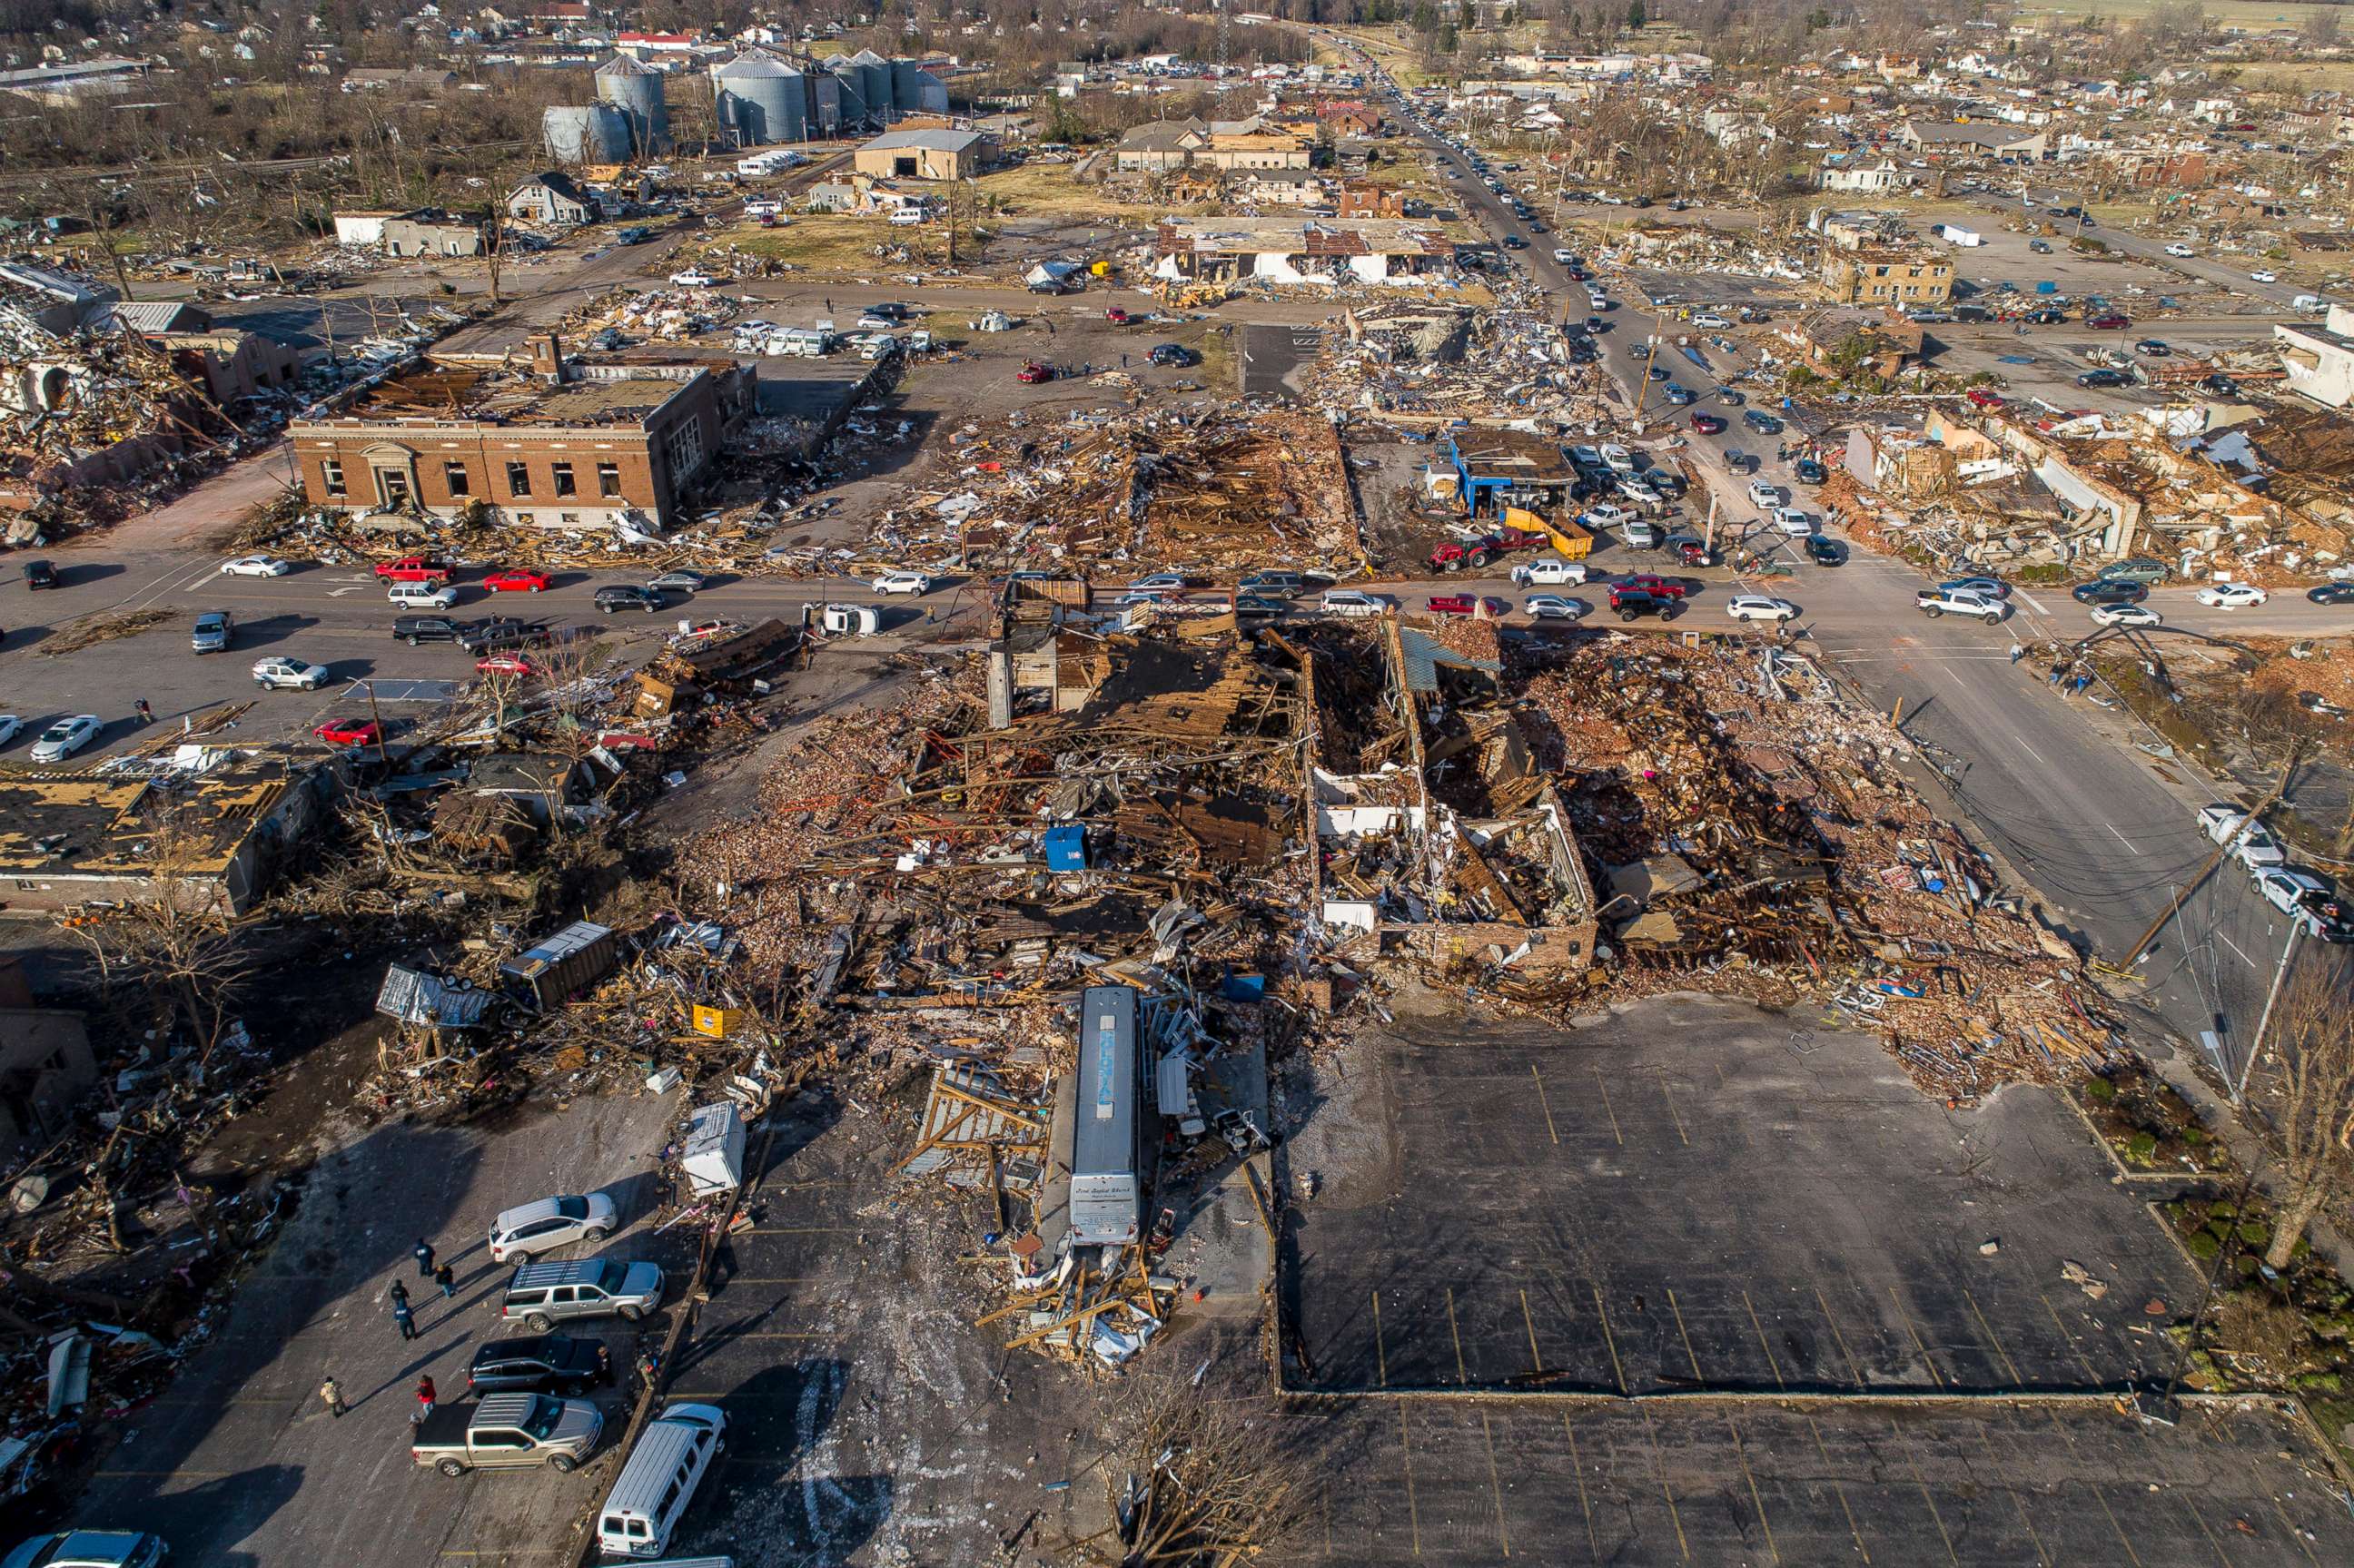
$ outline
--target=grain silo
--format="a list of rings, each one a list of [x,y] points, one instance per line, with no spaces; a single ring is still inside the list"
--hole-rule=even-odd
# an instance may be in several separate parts
[[[870,49],[862,49],[847,62],[855,70],[859,93],[864,103],[866,116],[872,122],[887,122],[895,117],[892,111],[892,73],[889,62]]]
[[[668,150],[670,143],[663,75],[626,56],[616,55],[594,72],[598,99],[617,108],[628,119],[633,146],[639,157],[653,156]]]
[[[547,107],[543,115],[543,136],[548,156],[557,164],[567,165],[620,164],[630,157],[631,132],[625,113],[608,102],[586,105]]]
[[[856,130],[867,122],[870,111],[857,68],[846,58],[837,58],[827,62],[827,73],[835,83],[838,95],[838,111],[841,128],[845,132]]]
[[[839,133],[843,117],[841,80],[832,71],[820,69],[805,73],[802,83],[806,102],[807,128],[811,138],[832,138]]]
[[[805,141],[809,138],[808,113],[801,70],[773,54],[754,48],[712,70],[712,76],[719,95],[720,123],[735,131],[738,145],[750,146]]]
[[[934,72],[920,66],[911,66],[914,80],[914,97],[905,99],[901,97],[895,67],[895,102],[903,112],[946,115],[950,111],[948,90],[943,80]]]
[[[895,58],[889,64],[892,102],[895,118],[922,111],[919,79],[925,74],[913,59]]]

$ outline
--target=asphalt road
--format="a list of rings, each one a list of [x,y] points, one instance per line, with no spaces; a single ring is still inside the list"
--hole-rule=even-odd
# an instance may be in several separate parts
[[[2114,251],[2142,258],[2189,277],[2288,308],[2299,294],[2311,291],[2288,283],[2263,283],[2248,275],[2260,267],[2236,261],[2229,263],[2201,257],[2179,258],[2168,255],[2165,247],[2172,241],[2147,238],[2126,231],[2096,226],[2083,231],[2087,237],[2100,240]],[[2009,215],[2031,207],[2034,217],[2058,225],[2063,234],[2074,236],[2073,220],[2056,216],[2053,207],[2083,203],[2084,194],[2030,188],[2028,196],[1990,195],[1981,199],[1989,209]]]

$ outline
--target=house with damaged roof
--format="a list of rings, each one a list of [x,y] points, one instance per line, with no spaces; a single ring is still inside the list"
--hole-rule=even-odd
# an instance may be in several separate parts
[[[1168,217],[1160,222],[1156,238],[1154,277],[1169,281],[1230,282],[1253,281],[1272,284],[1421,284],[1454,277],[1454,243],[1434,227],[1406,220],[1376,218]]]

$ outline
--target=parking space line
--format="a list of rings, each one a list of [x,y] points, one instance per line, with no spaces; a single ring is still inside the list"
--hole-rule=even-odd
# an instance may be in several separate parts
[[[1445,1298],[1456,1361],[1458,1364],[1458,1383],[1469,1383],[1468,1376],[1458,1322],[1452,1287],[1445,1289]]]
[[[1532,1352],[1533,1371],[1543,1372],[1543,1364],[1534,1331],[1532,1315],[1525,1288],[1518,1291],[1523,1311],[1524,1322]]]
[[[1611,1105],[1606,1085],[1597,1068],[1594,1073],[1596,1082],[1614,1134],[1614,1139],[1619,1147],[1623,1148],[1624,1142],[1623,1135],[1616,1119],[1615,1111]]]
[[[2088,1479],[2087,1486],[2101,1505],[2126,1551],[2128,1560],[2137,1568],[2142,1568],[2141,1561],[2105,1497],[2101,1491],[2097,1483]],[[2059,1419],[2055,1411],[2052,1417],[2056,1423]]]
[[[1575,1436],[1573,1418],[1569,1412],[1564,1411],[1563,1420],[1583,1516],[1589,1539],[1590,1555],[1598,1565],[1602,1560],[1589,1495],[1583,1479],[1583,1467]]]
[[[1852,1380],[1859,1389],[1868,1386],[1860,1368],[1819,1286],[1814,1286],[1813,1290],[1833,1336],[1850,1367]]]
[[[1961,1285],[1960,1289],[1981,1330],[2008,1371],[2014,1384],[2023,1386],[2026,1382],[1966,1286]]]
[[[1904,1324],[1934,1381],[1941,1387],[1945,1385],[1946,1380],[1936,1368],[1917,1329],[1904,1308],[1893,1282],[1887,1288],[1899,1318]]]
[[[1736,1454],[1773,1560],[1776,1564],[1782,1561],[1760,1493],[1745,1457],[1745,1449],[1736,1424],[1729,1414],[1727,1420],[1728,1430],[1732,1435]]]
[[[1691,1342],[1673,1287],[1667,1287],[1666,1294],[1696,1383],[1702,1383],[1706,1381]]]
[[[1787,1386],[1776,1360],[1744,1287],[1740,1293],[1745,1308],[1779,1389]]]
[[[1614,1368],[1614,1380],[1620,1393],[1627,1393],[1627,1383],[1615,1343],[1615,1340],[1598,1285],[1593,1287],[1594,1298]]]
[[[1681,1142],[1686,1147],[1691,1146],[1688,1132],[1673,1102],[1671,1087],[1662,1080],[1659,1086]]]
[[[2006,1484],[2004,1488],[2010,1495],[2022,1524],[2034,1544],[2041,1568],[2053,1568],[2053,1561],[2034,1526],[2016,1487]],[[1999,1472],[2009,1467],[1995,1451],[1990,1436],[1984,1425],[1980,1425],[1978,1429],[1982,1443]]]
[[[2098,1372],[2084,1354],[2047,1297],[2039,1289],[2037,1293],[2062,1339],[2085,1372],[2088,1381],[2097,1383],[2101,1381]]]
[[[1960,1561],[1934,1499],[1909,1445],[1904,1440],[1901,1430],[1892,1422],[1891,1434],[1897,1445],[1903,1452],[1918,1489],[1922,1493],[1954,1568],[1961,1568]]]
[[[1532,1061],[1531,1070],[1552,1142],[1557,1147],[1561,1141],[1553,1119],[1551,1115],[1548,1101],[1541,1075],[1536,1065]]]
[[[1804,1414],[1811,1435],[1827,1471],[1826,1478],[1840,1505],[1862,1563],[1869,1566],[1871,1560],[1868,1548],[1861,1535],[1859,1524],[1838,1480],[1828,1474],[1831,1465],[1830,1457],[1820,1435],[1819,1428],[1810,1411]]]
[[[1668,1481],[1663,1455],[1658,1441],[1649,1405],[1639,1405],[1654,1459],[1656,1476],[1668,1507],[1679,1543],[1680,1552],[1686,1562],[1691,1560],[1688,1542],[1681,1526],[1680,1511]]]
[[[1406,1401],[1402,1397],[1398,1403],[1402,1447],[1402,1465],[1408,1505],[1413,1556],[1422,1556],[1418,1522],[1418,1510],[1416,1499],[1411,1462],[1411,1440],[1406,1419]]]
[[[2182,1503],[2209,1542],[2224,1568],[2237,1568],[2221,1542],[2206,1523],[2188,1492],[2180,1489],[2169,1489],[2171,1495]]]
[[[1377,1356],[1377,1372],[1380,1386],[1386,1387],[1386,1366],[1385,1349],[1381,1324],[1378,1289],[1372,1291],[1372,1319]]]
[[[1501,1490],[1500,1471],[1495,1455],[1490,1417],[1485,1406],[1480,1410],[1493,1495],[1497,1512],[1497,1526],[1501,1555],[1508,1558],[1512,1554],[1506,1524],[1504,1500]]]

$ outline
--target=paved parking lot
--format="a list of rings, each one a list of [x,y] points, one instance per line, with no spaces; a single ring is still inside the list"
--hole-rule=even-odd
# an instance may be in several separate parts
[[[1373,1397],[1296,1417],[1322,1504],[1288,1548],[1291,1561],[1328,1563],[1543,1563],[1814,1565],[1846,1563],[1943,1568],[2031,1564],[2213,1564],[2220,1568],[2318,1568],[2354,1554],[2354,1526],[2306,1428],[2264,1406],[2194,1405],[2172,1429],[2100,1409],[2067,1410],[1994,1404],[1965,1409],[1648,1404],[1570,1411],[1543,1399],[1483,1402]]]
[[[1875,1039],[1828,1031],[1811,1014],[1775,1017],[1737,1003],[1686,996],[1649,1001],[1606,1022],[1564,1032],[1522,1022],[1405,1023],[1373,1049],[1325,1113],[1383,1134],[1337,1154],[1311,1128],[1290,1150],[1295,1170],[1312,1164],[1324,1191],[1301,1212],[1287,1299],[1315,1365],[1306,1385],[1333,1390],[1522,1388],[1628,1393],[1712,1389],[1934,1392],[2115,1388],[2164,1368],[2163,1324],[2187,1309],[2199,1284],[2059,1100],[2036,1089],[2011,1088],[1978,1111],[1949,1113],[1917,1092]],[[2088,1273],[2099,1298],[2062,1277],[2072,1261]]]
[[[479,1343],[504,1335],[494,1314],[510,1268],[491,1264],[482,1236],[498,1210],[555,1192],[601,1189],[615,1197],[626,1227],[601,1251],[622,1257],[658,1255],[645,1227],[655,1161],[675,1097],[573,1101],[570,1107],[470,1129],[391,1124],[368,1131],[326,1157],[310,1176],[289,1226],[165,1395],[127,1418],[124,1441],[100,1463],[82,1517],[133,1522],[169,1540],[178,1561],[215,1567],[300,1562],[408,1568],[445,1560],[549,1568],[551,1549],[570,1547],[570,1523],[614,1473],[611,1446],[573,1476],[534,1470],[451,1478],[413,1467],[408,1450],[416,1380],[429,1373],[445,1403],[463,1396],[466,1370]],[[417,1273],[409,1250],[421,1233],[457,1269],[458,1297],[449,1307]],[[659,1335],[659,1319],[635,1327],[607,1319],[581,1325],[578,1335],[606,1340],[620,1368],[630,1365],[639,1330]],[[406,1342],[398,1335],[386,1295],[394,1278],[407,1281],[421,1337]],[[330,1372],[342,1386],[350,1412],[331,1417],[316,1392]],[[626,1387],[599,1393],[611,1435],[620,1429]]]

